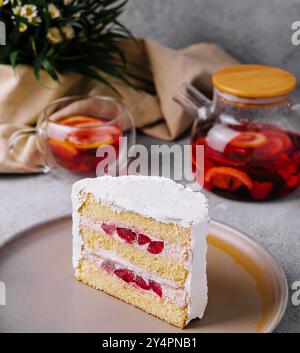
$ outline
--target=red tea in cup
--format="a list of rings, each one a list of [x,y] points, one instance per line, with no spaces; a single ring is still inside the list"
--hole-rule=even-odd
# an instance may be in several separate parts
[[[105,157],[97,157],[96,154],[98,148],[109,145],[115,147],[116,157],[119,155],[119,139],[123,134],[122,127],[116,123],[110,123],[110,119],[101,118],[97,118],[89,116],[71,116],[62,118],[53,122],[49,122],[47,130],[47,138],[49,149],[56,163],[60,166],[76,173],[91,173],[95,174],[97,165]]]

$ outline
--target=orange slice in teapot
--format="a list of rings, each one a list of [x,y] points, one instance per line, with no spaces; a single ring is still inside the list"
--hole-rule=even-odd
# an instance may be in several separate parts
[[[230,145],[240,148],[257,148],[262,146],[266,144],[268,141],[267,137],[262,133],[261,132],[247,131],[246,132],[242,132],[236,137],[232,140],[230,141]]]
[[[256,159],[267,159],[271,157],[275,157],[279,154],[286,151],[287,150],[292,146],[291,140],[290,140],[289,136],[282,131],[278,130],[270,130],[265,132],[266,138],[267,136],[268,143],[263,146],[256,151],[255,156]]]
[[[209,183],[213,186],[223,190],[227,190],[233,192],[237,191],[240,187],[244,186],[250,189],[253,187],[253,183],[250,177],[244,172],[234,168],[228,167],[213,167],[208,170],[205,175],[205,182]]]

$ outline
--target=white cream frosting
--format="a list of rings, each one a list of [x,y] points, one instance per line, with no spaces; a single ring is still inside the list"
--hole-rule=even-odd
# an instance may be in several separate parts
[[[135,212],[145,217],[151,217],[161,222],[177,224],[183,227],[190,227],[192,223],[197,223],[207,218],[208,214],[208,210],[206,198],[202,193],[193,191],[179,184],[168,178],[152,176],[122,176],[118,177],[106,176],[101,177],[83,179],[73,184],[73,194],[77,194],[81,190],[92,193],[96,199],[110,206],[117,212],[123,210]]]
[[[206,254],[207,248],[206,238],[208,230],[208,207],[206,198],[201,192],[195,192],[176,183],[170,179],[153,176],[123,176],[119,177],[103,176],[103,177],[83,179],[75,183],[72,190],[73,210],[73,265],[75,269],[82,255],[82,251],[83,243],[79,233],[80,217],[78,210],[84,201],[80,196],[81,190],[83,194],[90,193],[99,201],[110,206],[115,212],[128,211],[135,212],[145,217],[150,217],[161,222],[174,224],[186,228],[191,228],[191,235],[192,239],[191,246],[189,266],[189,275],[184,286],[189,299],[188,308],[188,321],[198,317],[202,318],[207,302]]]
[[[206,220],[192,226],[191,233],[192,238],[191,247],[191,255],[190,272],[186,281],[185,287],[190,297],[190,304],[188,308],[189,313],[188,322],[195,318],[202,318],[207,304],[208,298],[208,289],[207,285],[206,264],[207,243],[208,225],[208,221]]]

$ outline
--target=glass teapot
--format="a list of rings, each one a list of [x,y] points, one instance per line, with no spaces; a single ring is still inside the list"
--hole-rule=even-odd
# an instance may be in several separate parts
[[[230,198],[253,201],[262,201],[287,195],[300,185],[300,106],[292,103],[289,96],[296,86],[296,80],[293,75],[279,68],[257,65],[235,65],[221,69],[213,75],[214,93],[212,102],[194,87],[188,84],[184,84],[174,98],[184,109],[189,114],[195,118],[192,130],[192,157],[194,157],[196,145],[204,145],[204,187],[208,190]],[[201,167],[196,165],[196,158],[192,158],[194,172]]]

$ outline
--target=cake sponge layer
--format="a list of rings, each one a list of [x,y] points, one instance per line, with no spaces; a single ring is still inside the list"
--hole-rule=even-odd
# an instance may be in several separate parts
[[[101,251],[102,248],[106,251],[111,251],[115,253],[123,259],[133,264],[150,272],[153,272],[162,277],[167,278],[175,282],[179,286],[183,286],[189,273],[178,261],[170,260],[163,256],[155,256],[147,253],[132,246],[115,240],[109,237],[102,232],[91,228],[87,226],[80,226],[80,235],[87,247],[94,252]]]
[[[184,247],[189,245],[191,240],[190,232],[190,228],[186,228],[173,224],[164,223],[157,221],[150,217],[144,217],[136,213],[128,211],[114,212],[112,208],[100,202],[96,201],[92,194],[87,194],[85,200],[78,211],[80,215],[88,218],[95,222],[109,222],[123,225],[129,228],[133,228],[138,225],[139,230],[145,233],[167,241],[170,243],[175,243]]]
[[[92,262],[86,259],[81,259],[75,273],[76,279],[90,286],[103,291],[127,303],[132,305],[177,327],[182,328],[186,326],[188,315],[187,307],[179,307],[158,297],[155,297],[138,289],[95,266]]]

